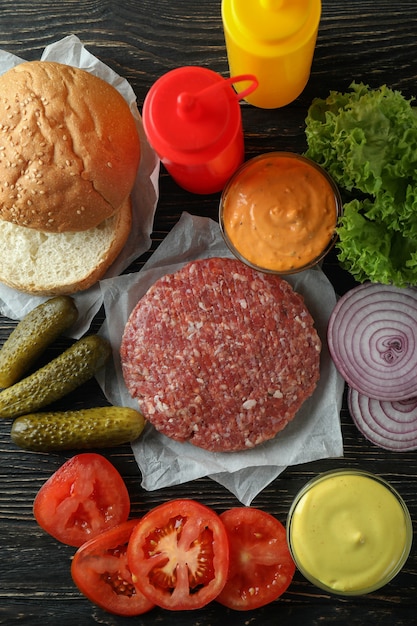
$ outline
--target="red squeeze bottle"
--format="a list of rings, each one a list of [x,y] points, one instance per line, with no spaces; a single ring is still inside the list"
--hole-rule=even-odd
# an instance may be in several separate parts
[[[210,69],[193,66],[185,66],[168,72],[156,81],[149,91],[144,102],[142,114],[144,129],[149,142],[174,180],[185,190],[198,194],[209,194],[221,191],[231,176],[242,163],[244,159],[244,141],[239,101],[254,90],[257,86],[257,79],[251,75],[238,76],[226,79]],[[232,85],[241,81],[250,81],[249,85],[244,91],[237,93]]]

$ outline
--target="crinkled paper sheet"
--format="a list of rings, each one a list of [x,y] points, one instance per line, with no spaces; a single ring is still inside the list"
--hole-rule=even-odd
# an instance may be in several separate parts
[[[160,434],[149,423],[140,438],[131,445],[142,475],[142,485],[147,491],[184,483],[207,475],[233,493],[242,504],[249,505],[254,497],[289,466],[324,458],[344,456],[340,422],[340,413],[344,383],[335,368],[327,350],[326,331],[329,316],[336,302],[334,289],[323,272],[317,268],[287,278],[295,290],[302,294],[315,322],[323,344],[320,381],[313,395],[303,406],[293,421],[272,440],[250,450],[231,453],[212,453],[198,448],[188,443],[175,442]],[[218,224],[212,220],[183,213],[180,219],[140,272],[121,276],[113,280],[104,280],[100,282],[106,314],[106,320],[100,332],[111,340],[115,358],[98,379],[103,391],[110,402],[138,408],[137,402],[131,398],[124,384],[120,365],[119,350],[124,327],[132,309],[154,281],[164,274],[174,272],[186,262],[200,258],[231,255],[223,241]]]
[[[130,84],[89,52],[75,35],[71,35],[45,48],[40,60],[59,62],[84,69],[98,76],[114,86],[123,96],[128,103],[136,122],[141,142],[141,160],[136,181],[132,194],[132,227],[130,236],[122,252],[106,273],[106,278],[116,276],[128,267],[133,261],[150,248],[154,217],[158,196],[159,161],[149,144],[144,133],[141,119],[136,102],[136,97]],[[76,339],[82,336],[89,328],[92,320],[102,305],[102,293],[98,284],[73,296],[79,311],[79,320],[67,334]],[[25,294],[0,284],[0,314],[13,319],[21,319],[36,306],[48,298]],[[0,75],[25,60],[4,51],[0,51]]]

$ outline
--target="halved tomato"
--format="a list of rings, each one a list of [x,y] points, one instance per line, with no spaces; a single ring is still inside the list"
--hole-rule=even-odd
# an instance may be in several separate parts
[[[130,498],[125,483],[116,468],[104,456],[94,453],[83,453],[70,458],[44,483],[35,498],[33,508],[35,519],[42,528],[56,539],[66,544],[77,547],[102,532],[127,520],[130,512]]]
[[[200,608],[218,596],[226,582],[229,560],[228,540],[225,529],[218,515],[211,509],[195,501],[186,499],[178,499],[163,504],[154,508],[141,519],[133,530],[128,548],[128,561],[133,580],[138,590],[150,600],[162,608],[174,610],[186,610]]]
[[[153,608],[154,604],[135,588],[127,561],[127,547],[132,532],[138,521],[134,519],[123,523],[99,535],[83,544],[74,555],[71,566],[71,575],[79,590],[91,601],[107,611],[118,615],[131,616],[143,614]]]
[[[278,519],[266,512],[250,507],[237,507],[226,511],[220,515],[229,539],[230,553],[230,563],[227,582],[216,600],[228,608],[239,610],[248,610],[260,607],[273,601],[283,594],[291,582],[295,571],[295,566],[288,547],[285,528]]]

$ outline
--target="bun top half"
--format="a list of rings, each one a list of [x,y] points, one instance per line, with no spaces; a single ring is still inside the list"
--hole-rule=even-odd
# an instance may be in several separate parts
[[[140,142],[134,118],[127,103],[116,89],[103,80],[86,71],[59,63],[43,61],[33,61],[20,64],[0,76],[0,219],[22,226],[46,232],[82,231],[96,226],[116,212],[127,200],[133,188],[140,160]]]

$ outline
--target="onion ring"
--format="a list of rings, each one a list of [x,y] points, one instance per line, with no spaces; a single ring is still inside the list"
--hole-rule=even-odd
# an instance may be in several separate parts
[[[389,402],[372,399],[367,397],[353,389],[349,387],[348,394],[348,407],[352,418],[356,426],[365,438],[375,445],[384,449],[392,451],[411,451],[417,449],[417,397],[402,401]]]
[[[337,303],[330,317],[328,327],[328,342],[329,350],[336,367],[349,386],[366,396],[377,400],[394,401],[406,400],[417,395],[417,288],[403,288],[375,283],[365,283],[348,291]]]

